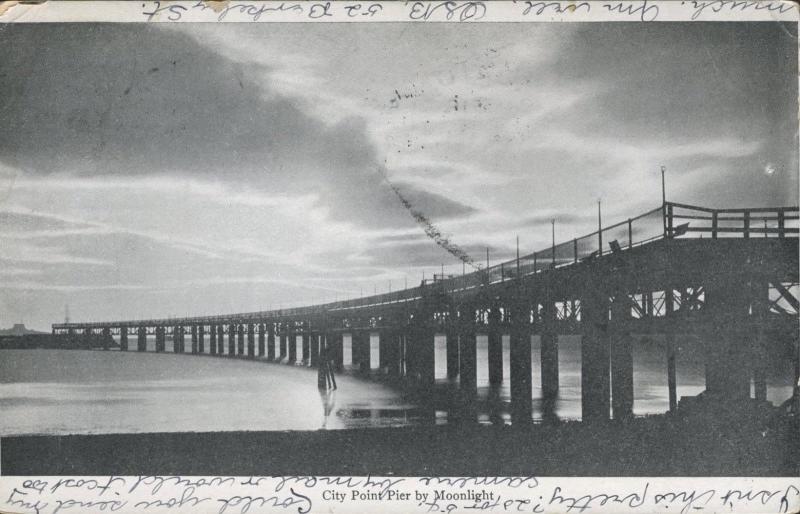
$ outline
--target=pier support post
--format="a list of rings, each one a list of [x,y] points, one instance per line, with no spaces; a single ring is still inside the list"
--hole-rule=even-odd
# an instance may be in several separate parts
[[[106,328],[108,327],[102,329],[102,344],[103,350],[109,350],[109,344],[112,339],[110,331],[110,328]]]
[[[314,351],[313,348],[316,348],[316,356],[312,366],[317,367],[323,363],[325,359],[330,359],[330,351],[328,350],[327,333],[323,325],[319,330],[315,332],[315,336],[312,340],[312,356]]]
[[[209,351],[211,355],[217,355],[217,341],[216,334],[217,330],[215,325],[209,325]]]
[[[403,353],[402,330],[397,326],[393,326],[386,331],[387,349],[387,357],[388,371],[389,375],[398,378],[403,376],[404,367],[403,358]]]
[[[321,338],[319,330],[309,328],[308,337],[308,352],[306,355],[306,362],[309,367],[314,367],[318,366],[319,360],[320,338]]]
[[[263,357],[265,356],[266,334],[265,332],[266,328],[265,324],[262,323],[258,325],[258,356]]]
[[[173,343],[173,352],[175,353],[179,353],[180,351],[180,340],[179,335],[180,327],[178,326],[174,326],[173,329],[172,341]]]
[[[769,367],[767,344],[765,331],[769,323],[768,317],[770,308],[769,295],[769,281],[753,281],[752,288],[752,309],[754,320],[757,325],[754,331],[754,338],[752,352],[754,396],[758,402],[767,402],[767,385],[766,378]]]
[[[205,354],[205,326],[200,324],[197,328],[198,332],[198,346],[197,353],[201,354]]]
[[[380,330],[378,334],[379,340],[379,367],[383,373],[389,374],[391,367],[390,363],[391,359],[389,352],[391,352],[391,336],[389,330],[384,328]]]
[[[342,332],[336,331],[338,332],[328,332],[325,336],[326,343],[328,344],[328,351],[330,352],[330,356],[337,371],[344,369],[344,342],[342,339],[344,335]]]
[[[750,397],[750,365],[747,345],[750,316],[749,290],[742,285],[746,283],[746,278],[739,276],[718,276],[706,285],[705,305],[711,320],[711,325],[704,338],[705,349],[706,393],[716,400],[739,400]]]
[[[310,325],[307,323],[303,323],[302,328],[301,342],[302,346],[302,365],[308,366],[310,362],[310,355],[311,351],[310,348],[311,344],[310,339]]]
[[[146,331],[146,327],[140,326],[137,330],[137,351],[142,352],[146,352],[146,339],[147,335]]]
[[[191,325],[191,353],[196,355],[198,347],[198,327],[195,325]],[[184,343],[180,349],[180,353],[185,353]]]
[[[255,358],[255,331],[254,324],[247,324],[247,340],[248,350],[247,357],[251,359]]]
[[[395,335],[396,349],[398,357],[398,375],[401,377],[407,377],[409,372],[408,353],[408,335],[409,331],[408,324],[405,324],[399,327]]]
[[[556,418],[555,407],[559,392],[559,354],[556,313],[554,300],[550,297],[546,297],[542,303],[541,317],[540,350],[541,382],[543,419],[552,420]]]
[[[676,357],[677,350],[675,340],[675,326],[676,303],[673,289],[671,286],[665,290],[665,313],[668,323],[665,341],[666,345],[667,359],[667,375],[669,406],[669,412],[675,413],[678,405],[677,390]]]
[[[274,360],[277,362],[281,362],[285,358],[286,354],[285,344],[284,337],[284,326],[280,323],[276,323],[274,328],[275,330],[274,334],[275,342],[275,351]]]
[[[749,396],[750,375],[746,361],[742,336],[728,332],[727,334],[720,334],[706,342],[706,392],[713,396],[723,400],[741,399]]]
[[[156,327],[156,352],[164,352],[165,348],[165,331],[164,327],[158,326],[160,327]]]
[[[523,300],[521,292],[518,292],[519,297],[513,301],[510,316],[511,331],[510,336],[510,387],[512,418],[513,423],[519,425],[526,425],[532,423],[532,372],[531,351],[530,306]]]
[[[318,366],[319,362],[319,358],[320,350],[322,342],[323,334],[318,330],[309,333],[309,356],[308,358],[309,366],[314,367]]]
[[[224,325],[220,324],[221,325],[217,325],[217,355],[224,355],[225,351],[224,344]]]
[[[280,343],[278,359],[280,360],[280,362],[288,361],[288,356],[289,336],[288,327],[286,323],[281,323],[281,334],[279,335]]]
[[[351,334],[351,341],[353,361],[354,366],[360,373],[365,374],[369,372],[369,356],[370,352],[369,343],[369,332],[362,330],[354,330]]]
[[[446,356],[447,374],[448,380],[456,380],[459,374],[459,351],[458,338],[457,317],[457,311],[452,311],[449,318],[445,335],[446,339]]]
[[[412,378],[417,375],[419,357],[419,353],[416,348],[416,343],[417,337],[415,334],[415,327],[414,322],[417,320],[409,320],[409,322],[402,327],[401,334],[404,376]]]
[[[496,386],[501,384],[503,380],[503,368],[502,333],[501,328],[502,316],[501,311],[498,305],[493,305],[488,313],[487,337],[488,341],[488,367],[489,381],[490,385]]]
[[[432,325],[428,325],[420,334],[421,351],[420,355],[422,359],[420,367],[422,382],[422,386],[427,389],[432,389],[435,384],[435,345],[436,327]],[[369,366],[369,362],[366,364]]]
[[[626,292],[618,292],[611,306],[611,391],[613,420],[625,420],[633,417],[633,406],[634,396],[633,373],[632,344],[630,330],[631,309]]]
[[[296,334],[294,326],[294,322],[291,322],[288,329],[286,337],[287,341],[288,356],[287,363],[291,365],[295,364],[297,355],[296,348]]]
[[[460,383],[460,390],[467,401],[473,401],[477,394],[477,357],[475,315],[475,311],[473,305],[463,305],[459,311],[458,328]]]
[[[330,359],[330,352],[327,347],[327,332],[324,327],[324,321],[320,327],[313,334],[311,340],[311,349],[313,361],[310,366],[319,368],[325,361],[326,359]]]
[[[584,422],[595,422],[609,419],[610,409],[608,324],[608,297],[598,288],[590,283],[581,300],[581,356],[582,418]]]
[[[127,327],[121,327],[120,330],[120,346],[122,351],[128,351],[129,349],[128,336],[128,332]]]
[[[436,328],[432,311],[424,308],[417,312],[410,333],[412,339],[410,348],[413,358],[413,371],[418,380],[418,384],[421,389],[431,391],[435,383],[435,351],[434,351]]]
[[[241,357],[245,355],[245,341],[244,343],[245,335],[245,324],[241,324],[237,326],[237,355]]]
[[[455,329],[452,333],[458,342],[459,395],[457,404],[448,415],[448,423],[452,417],[454,423],[473,424],[477,422],[477,408],[476,404],[477,392],[477,357],[476,334],[476,307],[472,304],[463,304],[458,307],[458,312],[452,321]]]
[[[237,328],[235,324],[230,324],[228,328],[228,356],[232,357],[236,355],[236,340]]]
[[[397,337],[398,331],[392,327],[387,327],[380,331],[379,339],[381,368],[385,370],[387,376],[396,377],[400,376],[400,367]]]
[[[267,357],[269,361],[275,360],[276,356],[275,347],[275,323],[269,323],[266,325],[267,333]]]

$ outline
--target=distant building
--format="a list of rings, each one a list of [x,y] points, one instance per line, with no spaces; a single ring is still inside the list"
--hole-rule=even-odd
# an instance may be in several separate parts
[[[47,332],[43,332],[27,329],[23,323],[16,323],[9,329],[0,329],[0,336],[19,336],[35,334],[47,334]]]

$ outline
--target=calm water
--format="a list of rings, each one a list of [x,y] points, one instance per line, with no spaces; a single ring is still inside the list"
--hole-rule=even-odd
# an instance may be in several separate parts
[[[175,431],[276,430],[311,430],[320,428],[323,420],[323,405],[317,387],[316,370],[240,360],[161,354],[108,351],[5,350],[0,353],[0,435],[29,434],[108,433]],[[416,422],[409,418],[409,405],[403,403],[399,394],[384,386],[342,376],[337,378],[336,407],[339,412],[328,420],[327,428]]]
[[[166,354],[107,351],[5,350],[0,353],[0,435],[27,434],[109,433],[175,431],[276,430],[318,430],[323,424],[323,401],[316,387],[316,371],[312,369],[242,360]],[[405,400],[399,392],[378,383],[340,374],[337,378],[339,389],[335,392],[333,414],[326,420],[326,429],[366,426],[389,426],[441,422],[446,421],[446,412],[419,408]],[[657,344],[635,344],[634,361],[635,414],[661,413],[668,409],[666,366],[663,349]],[[559,338],[560,396],[556,409],[561,418],[580,419],[580,337]],[[678,396],[693,395],[704,390],[703,365],[689,347],[677,354]],[[791,371],[788,367],[770,378],[768,399],[776,404],[791,396]],[[478,364],[479,394],[488,396],[487,338],[478,336]],[[535,336],[532,343],[534,418],[540,418],[539,340]],[[445,337],[436,337],[436,378],[446,381]],[[501,399],[509,398],[509,354],[507,337],[504,341],[504,381],[499,391]],[[488,421],[488,413],[482,413],[480,420]],[[148,340],[148,349],[152,350],[155,344]]]

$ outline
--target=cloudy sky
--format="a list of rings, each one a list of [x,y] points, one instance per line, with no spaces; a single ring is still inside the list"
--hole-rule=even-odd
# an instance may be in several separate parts
[[[612,24],[334,25],[270,24],[146,25],[142,24],[6,25],[0,31],[0,125],[0,327],[21,321],[42,330],[63,319],[66,303],[75,321],[247,311],[351,297],[416,283],[443,265],[458,273],[462,265],[429,239],[392,191],[390,182],[454,242],[481,261],[488,245],[493,261],[512,256],[517,234],[524,253],[548,245],[552,217],[561,240],[593,230],[596,199],[602,198],[605,219],[612,223],[660,205],[660,165],[667,166],[669,199],[713,207],[798,204],[797,57],[793,28],[772,23]]]

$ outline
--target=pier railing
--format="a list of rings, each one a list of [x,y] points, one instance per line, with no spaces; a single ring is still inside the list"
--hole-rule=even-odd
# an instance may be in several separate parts
[[[655,209],[584,235],[487,268],[457,276],[440,277],[432,283],[426,282],[419,286],[382,294],[309,306],[257,312],[183,318],[92,323],[54,324],[53,329],[67,329],[71,327],[123,327],[121,326],[225,323],[231,321],[251,321],[312,315],[326,312],[351,311],[385,305],[409,303],[421,299],[429,287],[439,287],[450,293],[464,292],[490,284],[511,280],[591,261],[609,253],[625,251],[661,239],[690,238],[719,238],[728,237],[751,238],[760,237],[797,238],[800,225],[797,207],[729,209],[714,209],[671,202],[667,202]]]
[[[559,243],[513,260],[501,263],[483,270],[445,281],[444,287],[448,290],[455,291],[503,281],[589,261],[612,252],[619,252],[665,238],[772,237],[782,238],[797,237],[800,225],[797,207],[730,209],[714,209],[671,202],[634,217],[611,225],[577,238]]]
[[[521,258],[521,275],[527,275],[591,260],[611,252],[627,249],[661,238],[663,234],[662,208],[658,207],[637,216],[614,224],[577,238],[559,243]]]
[[[731,209],[713,209],[671,202],[665,205],[665,234],[669,237],[731,238],[774,237],[778,238],[797,237],[798,231],[798,207]]]

